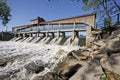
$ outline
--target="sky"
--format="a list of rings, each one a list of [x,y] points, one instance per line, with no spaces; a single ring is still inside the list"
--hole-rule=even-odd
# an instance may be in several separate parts
[[[30,24],[30,20],[37,18],[38,16],[44,18],[46,21],[58,19],[71,17],[74,16],[82,15],[85,14],[92,13],[92,10],[86,11],[82,9],[83,3],[81,2],[73,2],[70,0],[53,0],[50,2],[47,0],[7,0],[8,4],[11,8],[11,14],[12,16],[10,22],[6,25],[8,26],[3,26],[1,22],[0,25],[0,31],[5,31],[7,28],[7,31],[11,31],[12,29],[12,27],[23,25]]]

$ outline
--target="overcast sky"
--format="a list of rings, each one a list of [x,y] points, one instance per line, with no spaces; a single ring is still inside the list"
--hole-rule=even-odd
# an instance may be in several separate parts
[[[11,8],[11,13],[12,17],[11,21],[7,25],[9,31],[13,29],[10,29],[15,26],[17,26],[29,24],[31,19],[34,19],[39,16],[43,18],[47,21],[56,19],[65,18],[69,17],[76,16],[89,13],[93,12],[91,11],[85,11],[81,9],[83,8],[81,8],[83,4],[81,3],[83,2],[73,2],[69,0],[53,0],[52,2],[48,2],[48,0],[8,0],[8,4]],[[0,23],[0,32],[1,30],[5,31],[6,28]]]

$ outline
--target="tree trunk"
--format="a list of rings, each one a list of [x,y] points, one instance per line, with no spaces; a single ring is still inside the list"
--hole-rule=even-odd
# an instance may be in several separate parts
[[[104,1],[103,4],[104,11],[107,16],[110,20],[111,22],[111,17],[109,13],[109,11],[107,7],[107,2]]]

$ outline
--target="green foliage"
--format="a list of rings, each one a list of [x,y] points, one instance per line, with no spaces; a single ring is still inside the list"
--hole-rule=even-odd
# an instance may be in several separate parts
[[[100,77],[100,80],[109,80],[105,77]]]
[[[111,18],[111,16],[120,12],[120,4],[118,4],[116,3],[120,0],[82,0],[82,1],[84,4],[82,8],[84,9],[82,10],[90,10],[91,9],[95,11],[96,13],[97,11],[97,16],[98,14],[100,19],[101,19],[105,17],[109,18],[110,20]]]
[[[104,27],[101,29],[105,32],[107,32],[111,33],[112,32],[111,21],[109,18],[104,18]]]
[[[85,5],[81,8],[83,8],[83,10],[88,10],[92,8],[94,8],[94,9],[98,7],[99,6],[99,2],[101,1],[97,0],[91,0],[93,1],[89,0],[82,0]]]
[[[106,74],[101,74],[100,79],[101,80],[108,80],[105,75]]]
[[[11,17],[10,12],[11,9],[10,8],[7,4],[6,0],[0,0],[0,20],[2,20],[2,23],[5,27],[6,25],[10,20]]]
[[[110,26],[111,20],[107,18],[104,18],[104,27],[106,27]]]

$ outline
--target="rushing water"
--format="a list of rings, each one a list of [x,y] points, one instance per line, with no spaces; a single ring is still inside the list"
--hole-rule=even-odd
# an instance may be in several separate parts
[[[55,43],[57,40],[57,38],[53,38],[49,43],[50,44],[55,44]]]
[[[72,37],[70,37],[65,41],[64,45],[69,45],[67,46],[71,45],[71,41]]]
[[[37,44],[21,42],[15,42],[9,41],[7,42],[0,42],[0,57],[1,63],[5,61],[6,63],[5,67],[4,65],[0,66],[0,74],[7,74],[9,72],[13,72],[14,70],[14,74],[12,74],[12,76],[10,80],[33,80],[31,79],[35,77],[35,76],[42,75],[48,72],[52,71],[57,64],[58,63],[65,57],[66,57],[66,56],[70,51],[75,50],[80,48],[77,46],[63,46],[53,45]],[[40,62],[42,62],[42,64],[46,64],[48,65],[44,66],[45,68],[42,72],[38,73],[29,73],[28,75],[28,72],[25,67],[25,65],[26,65],[32,62],[36,62],[37,61],[38,63],[35,64],[37,64]],[[32,64],[31,66],[33,66]]]

